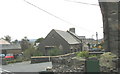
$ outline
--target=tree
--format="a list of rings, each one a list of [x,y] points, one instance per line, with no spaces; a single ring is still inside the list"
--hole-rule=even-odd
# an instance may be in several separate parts
[[[23,53],[24,57],[29,59],[32,55],[33,57],[34,52],[35,54],[35,49],[32,45],[30,46],[26,49],[25,49]]]
[[[9,42],[11,42],[11,38],[8,34],[7,36],[4,36],[4,39]]]
[[[40,38],[38,38],[35,42],[35,46],[36,44],[36,43],[40,43],[45,39],[42,37]]]
[[[28,39],[26,38],[28,37],[25,37],[21,40],[20,45],[21,43],[21,47],[23,51],[29,48],[31,45]]]
[[[90,49],[90,43],[87,44],[89,49]]]
[[[20,42],[16,39],[17,40],[15,40],[11,43],[15,43],[15,44]]]

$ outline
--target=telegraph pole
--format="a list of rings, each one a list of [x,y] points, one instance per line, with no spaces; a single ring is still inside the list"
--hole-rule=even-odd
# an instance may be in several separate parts
[[[98,45],[98,33],[96,31],[96,45]]]

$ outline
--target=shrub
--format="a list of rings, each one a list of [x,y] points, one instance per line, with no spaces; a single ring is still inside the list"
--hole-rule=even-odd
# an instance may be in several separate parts
[[[87,51],[81,51],[83,52],[78,52],[77,54],[77,58],[78,57],[88,58],[89,56],[89,52]]]
[[[33,54],[33,56],[42,56],[44,54],[40,52],[42,51],[36,50]]]
[[[61,54],[61,50],[56,48],[52,48],[54,49],[50,49],[48,52],[49,55],[52,56],[56,56]]]
[[[93,58],[98,58],[98,56],[96,55],[91,55],[88,57]]]

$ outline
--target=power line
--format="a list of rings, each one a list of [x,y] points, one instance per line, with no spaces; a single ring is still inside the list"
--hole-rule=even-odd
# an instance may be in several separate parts
[[[40,10],[41,10],[46,13],[62,21],[69,24],[70,25],[75,26],[88,32],[90,32],[90,30],[83,28],[80,27],[76,25],[74,25],[70,22],[63,19],[47,11],[37,6],[36,5],[25,0],[24,0],[25,2],[39,9]]]
[[[25,0],[24,0],[25,2],[39,9],[40,10],[41,10],[46,13],[58,19],[71,25],[73,24],[69,22],[53,14],[37,6]]]
[[[65,1],[71,2],[84,4],[89,5],[100,6],[97,4],[93,4],[81,2],[74,1],[66,0]]]

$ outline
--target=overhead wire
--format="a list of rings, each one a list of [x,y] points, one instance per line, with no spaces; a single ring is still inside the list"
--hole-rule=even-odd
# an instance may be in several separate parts
[[[89,5],[100,6],[97,4],[93,4],[89,3],[79,2],[75,1],[65,0],[65,1],[77,3]]]
[[[39,9],[40,10],[41,10],[50,15],[62,21],[72,25],[73,24],[69,22],[53,14],[37,6],[36,5],[25,0],[24,0],[25,2]]]
[[[32,3],[25,0],[24,0],[25,2],[39,9],[40,10],[41,10],[46,13],[60,20],[69,24],[70,25],[75,26],[79,28],[85,30],[83,31],[91,32],[90,30],[80,27],[76,25],[74,25],[70,22],[63,19],[47,11],[39,7]],[[92,33],[93,33],[94,32],[92,32]]]

